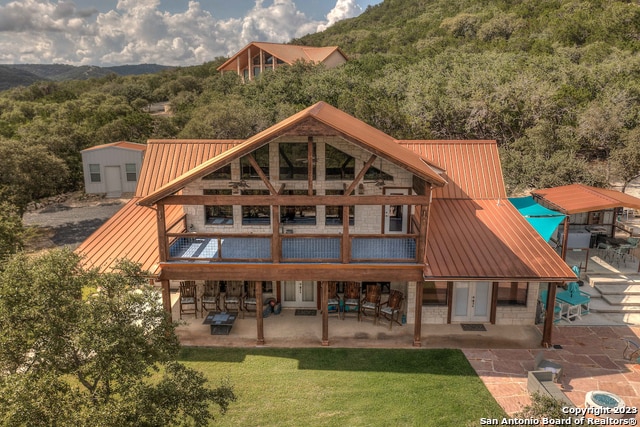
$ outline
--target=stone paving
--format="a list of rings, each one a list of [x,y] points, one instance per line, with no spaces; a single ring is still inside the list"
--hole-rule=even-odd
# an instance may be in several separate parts
[[[545,351],[545,358],[562,364],[564,372],[562,380],[562,389],[575,406],[583,408],[586,392],[594,390],[601,390],[610,392],[620,396],[628,407],[640,409],[640,364],[635,364],[621,358],[625,343],[620,338],[627,338],[640,343],[640,327],[634,326],[554,326],[553,342],[563,348],[543,350],[539,349],[463,349],[464,353],[489,390],[508,415],[512,416],[531,402],[527,389],[527,372],[533,369],[535,355],[540,351]],[[636,419],[640,420],[639,416],[635,415]]]

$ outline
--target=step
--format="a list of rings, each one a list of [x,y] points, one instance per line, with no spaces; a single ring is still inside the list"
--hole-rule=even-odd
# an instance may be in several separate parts
[[[614,284],[609,282],[606,284],[602,283],[598,283],[594,288],[598,291],[603,295],[636,295],[640,296],[640,284],[616,283]]]
[[[603,299],[607,302],[612,305],[627,306],[640,306],[640,295],[603,295]]]
[[[636,314],[640,315],[640,305],[614,305],[610,304],[603,299],[592,299],[590,305],[590,309],[592,312],[603,313],[613,313],[632,314]]]

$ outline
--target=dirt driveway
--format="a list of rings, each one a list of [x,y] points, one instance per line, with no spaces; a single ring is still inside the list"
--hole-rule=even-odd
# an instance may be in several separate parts
[[[33,251],[63,246],[74,249],[121,208],[126,203],[128,199],[109,199],[96,196],[88,196],[81,193],[74,193],[60,197],[57,202],[52,202],[43,207],[29,211],[23,216],[23,222],[26,227],[32,227],[33,235],[27,242],[27,250]]]

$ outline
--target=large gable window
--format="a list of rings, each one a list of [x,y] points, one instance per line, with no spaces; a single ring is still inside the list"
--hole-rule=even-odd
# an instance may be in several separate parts
[[[242,206],[242,225],[269,225],[270,223],[271,206]],[[265,196],[270,194],[268,190],[242,190],[242,195],[261,196]]]
[[[281,222],[287,224],[316,225],[316,206],[283,206],[281,209]],[[308,195],[307,190],[285,190],[283,194],[290,195]]]
[[[325,150],[325,161],[326,165],[325,174],[326,180],[353,180],[355,177],[355,159],[351,156],[339,150],[328,144],[327,143]]]
[[[312,144],[312,164],[309,166],[308,143],[279,143],[279,180],[307,180],[309,175],[309,169],[312,169],[313,179],[315,179],[315,144]]]
[[[230,180],[231,178],[231,164],[228,164],[224,166],[207,175],[202,178],[204,180]]]
[[[269,145],[264,145],[251,153],[258,165],[262,170],[267,178],[269,175]],[[248,156],[243,156],[240,161],[241,171],[241,179],[246,180],[259,180],[260,178],[257,172],[250,163]]]
[[[233,225],[233,205],[207,205],[205,208],[205,223],[209,225]],[[232,190],[228,189],[203,189],[203,195],[232,195]]]
[[[343,225],[343,206],[325,206],[325,223],[327,226],[336,225]],[[349,205],[349,225],[354,225],[354,207]],[[341,190],[325,190],[325,195],[343,195],[345,191]]]
[[[393,176],[388,174],[373,166],[371,166],[366,172],[364,176],[365,181],[366,180],[373,181],[379,180],[386,181],[393,181]]]

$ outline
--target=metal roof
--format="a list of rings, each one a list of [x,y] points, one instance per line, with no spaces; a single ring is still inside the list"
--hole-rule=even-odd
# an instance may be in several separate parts
[[[426,264],[424,272],[426,279],[439,280],[507,280],[530,281],[562,281],[575,280],[575,275],[567,265],[517,211],[507,199],[484,199],[480,200],[460,199],[434,199],[430,211],[429,236],[427,246]]]
[[[386,159],[437,186],[443,186],[446,182],[435,169],[414,152],[400,145],[395,139],[381,131],[330,105],[323,102],[319,102],[261,132],[206,162],[192,169],[155,191],[142,198],[139,203],[145,205],[151,205],[183,188],[187,184],[212,172],[233,160],[247,154],[299,124],[309,119],[315,120],[327,126],[337,134],[348,138],[352,142],[364,149]]]
[[[251,42],[241,49],[223,64],[217,68],[217,71],[226,70],[237,70],[236,60],[239,56],[241,62],[240,67],[243,68],[247,67],[248,61],[247,50],[252,47],[256,47],[280,59],[290,65],[299,60],[311,62],[322,62],[333,53],[337,51],[346,59],[346,55],[337,46],[319,47],[306,46],[261,42]]]
[[[158,244],[157,218],[155,209],[137,205],[137,197],[132,199],[82,243],[75,251],[83,256],[83,265],[87,268],[97,268],[100,272],[110,271],[118,260],[125,258],[141,264],[143,269],[154,275],[159,274],[158,265],[159,261]],[[184,215],[182,206],[166,206],[165,215],[167,225],[173,224]]]
[[[142,144],[125,141],[120,141],[116,142],[103,144],[87,148],[88,149],[81,150],[81,152],[84,152],[96,150],[108,148],[119,148],[131,150],[142,151],[146,150],[146,145]]]
[[[640,199],[630,195],[618,191],[588,186],[581,184],[572,184],[570,185],[531,191],[535,198],[541,200],[567,214],[572,214],[621,207],[640,209]]]

